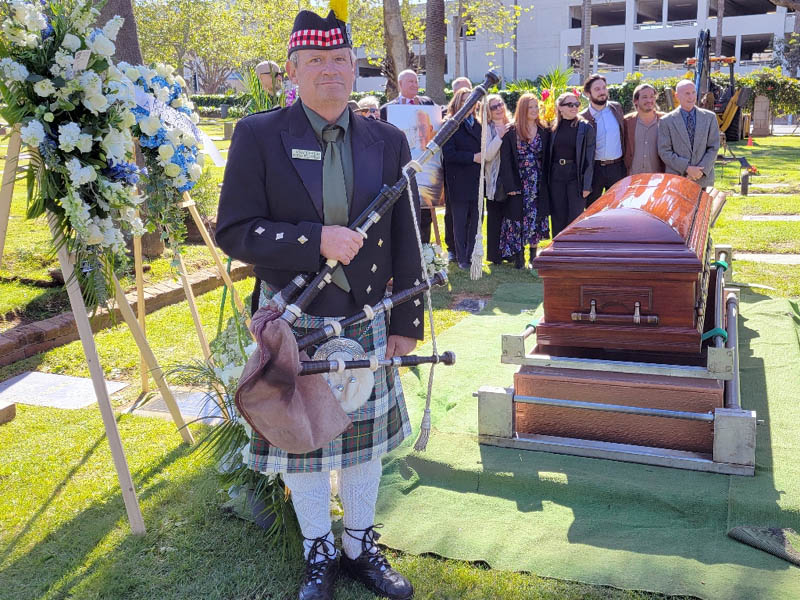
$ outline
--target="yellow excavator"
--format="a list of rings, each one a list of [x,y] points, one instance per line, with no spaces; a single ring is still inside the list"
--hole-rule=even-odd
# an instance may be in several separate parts
[[[745,120],[742,109],[747,106],[752,94],[752,89],[748,87],[737,87],[734,75],[734,67],[737,61],[735,57],[711,57],[711,39],[710,30],[706,29],[701,31],[698,38],[697,51],[696,57],[687,59],[684,63],[686,67],[695,71],[695,83],[698,91],[699,105],[716,113],[720,130],[725,136],[727,141],[739,141],[747,135]],[[728,85],[724,87],[717,85],[710,76],[712,64],[728,65],[730,75]]]

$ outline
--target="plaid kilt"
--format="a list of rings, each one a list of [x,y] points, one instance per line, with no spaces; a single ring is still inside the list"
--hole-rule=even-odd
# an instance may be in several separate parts
[[[265,473],[304,473],[336,470],[367,462],[393,450],[412,433],[397,368],[380,367],[374,372],[375,386],[367,402],[354,412],[348,414],[352,421],[347,430],[323,448],[304,454],[292,454],[272,445],[246,425],[251,438],[250,444],[242,452],[244,463],[251,469]],[[380,314],[372,321],[358,323],[344,329],[341,336],[357,341],[364,349],[367,354],[376,354],[380,359],[385,356],[387,341],[385,316]],[[292,328],[296,334],[303,335],[312,329],[317,329],[333,319],[324,317],[317,317],[304,314],[297,320]],[[274,292],[262,283],[259,305],[263,306]],[[318,346],[313,346],[307,349],[309,356],[313,355]]]

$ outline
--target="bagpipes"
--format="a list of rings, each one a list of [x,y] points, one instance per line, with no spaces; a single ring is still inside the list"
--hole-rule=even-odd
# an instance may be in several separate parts
[[[251,327],[259,347],[245,367],[235,399],[239,411],[249,424],[272,444],[292,453],[303,453],[318,449],[339,435],[351,422],[346,415],[368,400],[373,386],[373,371],[385,366],[394,367],[428,364],[455,364],[453,352],[437,353],[435,345],[431,356],[400,356],[387,359],[368,357],[356,341],[339,337],[345,327],[366,320],[429,291],[432,286],[447,284],[446,272],[442,271],[430,278],[422,262],[424,280],[411,288],[397,292],[373,306],[366,306],[357,314],[339,321],[334,320],[296,340],[290,328],[332,280],[332,274],[339,264],[335,259],[327,259],[316,275],[299,274],[253,315]],[[348,227],[366,239],[370,228],[382,218],[406,192],[411,179],[442,147],[474,109],[475,105],[500,78],[491,70],[480,85],[476,86],[459,111],[444,123],[420,156],[403,167],[403,176],[392,186],[385,185],[369,205]],[[422,428],[430,430],[430,382],[429,396]],[[304,350],[321,343],[312,358]]]

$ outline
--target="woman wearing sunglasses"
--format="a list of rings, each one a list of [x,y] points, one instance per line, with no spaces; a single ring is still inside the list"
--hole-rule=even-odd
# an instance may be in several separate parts
[[[506,195],[500,238],[500,250],[503,258],[514,259],[516,269],[521,269],[525,264],[524,249],[527,244],[531,263],[535,257],[538,241],[549,236],[548,220],[549,208],[546,172],[543,168],[545,150],[551,134],[539,117],[538,99],[532,94],[526,93],[519,98],[514,117],[514,123],[504,138],[500,152],[500,174],[498,186]]]
[[[487,238],[487,259],[496,265],[501,264],[503,258],[500,251],[500,232],[503,215],[503,206],[502,202],[505,198],[502,187],[498,185],[498,177],[501,166],[500,150],[504,138],[510,127],[511,116],[504,101],[499,94],[490,94],[486,101],[489,109],[488,122],[487,143],[485,155],[485,175]]]
[[[585,210],[585,199],[591,192],[596,141],[594,128],[586,121],[578,116],[580,102],[577,96],[570,91],[560,95],[556,101],[557,112],[551,131],[551,135],[546,160],[546,168],[549,178],[550,211],[552,222],[552,236],[556,236]]]

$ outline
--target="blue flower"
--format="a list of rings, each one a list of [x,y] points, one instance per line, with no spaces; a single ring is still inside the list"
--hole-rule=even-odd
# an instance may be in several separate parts
[[[120,162],[113,165],[109,160],[108,164],[108,168],[103,171],[104,175],[113,180],[123,181],[130,185],[134,185],[138,183],[140,174],[140,170],[135,163],[130,163]]]
[[[59,165],[61,161],[59,158],[57,145],[54,139],[48,135],[45,135],[45,137],[38,147],[39,152],[48,168],[52,169]]]

